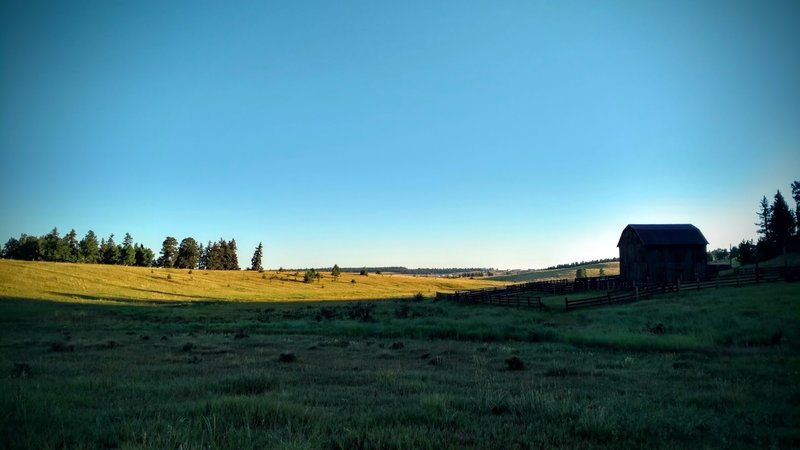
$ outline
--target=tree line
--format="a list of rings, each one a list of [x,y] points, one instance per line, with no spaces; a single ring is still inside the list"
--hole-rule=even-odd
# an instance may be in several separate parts
[[[236,241],[221,239],[216,242],[208,241],[207,245],[200,244],[192,237],[184,238],[179,244],[175,237],[167,236],[163,242],[161,250],[157,259],[153,250],[135,242],[129,232],[125,234],[122,243],[116,244],[113,233],[107,238],[98,239],[97,235],[90,229],[80,241],[74,229],[62,237],[55,226],[52,231],[42,236],[21,234],[19,238],[10,238],[0,250],[0,257],[19,260],[106,264],[131,266],[213,270],[239,270]],[[260,242],[252,261],[254,270],[261,270],[262,246]]]
[[[758,220],[755,224],[758,228],[758,240],[744,239],[737,246],[733,246],[729,249],[715,249],[708,253],[709,261],[720,261],[737,259],[742,264],[749,264],[770,259],[790,251],[800,251],[800,181],[795,181],[790,184],[792,198],[795,202],[795,208],[793,212],[782,193],[778,189],[770,204],[766,196],[761,198],[756,215]]]

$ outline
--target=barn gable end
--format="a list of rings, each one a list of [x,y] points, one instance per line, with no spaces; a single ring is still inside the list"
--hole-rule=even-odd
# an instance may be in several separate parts
[[[707,261],[706,251],[707,241],[700,230],[692,224],[630,224],[623,230],[618,244],[620,259],[620,276],[624,279],[641,283],[655,283],[693,280],[697,277],[704,277]]]

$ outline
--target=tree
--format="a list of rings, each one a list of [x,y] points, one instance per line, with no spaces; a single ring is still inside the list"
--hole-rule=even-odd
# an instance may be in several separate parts
[[[587,278],[587,276],[586,269],[582,267],[576,270],[576,279],[579,278]]]
[[[331,274],[333,276],[334,280],[335,282],[341,274],[341,270],[339,266],[336,264],[335,264],[332,269]]]
[[[773,205],[770,208],[770,220],[769,225],[772,242],[776,251],[785,250],[788,243],[794,231],[795,225],[795,220],[784,198],[779,190],[774,197]]]
[[[19,240],[18,260],[28,260],[32,261],[41,259],[40,248],[40,239],[35,236],[30,236],[22,234]]]
[[[92,230],[89,230],[83,239],[79,242],[80,258],[81,261],[87,263],[97,263],[100,258],[99,246],[95,234]]]
[[[795,220],[796,228],[795,235],[800,237],[800,181],[794,181],[791,185],[792,198],[793,198],[796,204],[795,209]]]
[[[199,247],[199,253],[198,268],[202,270],[206,270],[207,268],[207,263],[208,259],[207,248],[200,244]]]
[[[60,239],[57,227],[54,227],[51,232],[41,238],[39,242],[40,244],[39,252],[42,258],[46,261],[57,261],[57,257],[59,256],[59,243]]]
[[[12,237],[8,240],[4,246],[2,254],[2,258],[13,259],[18,259],[18,255],[20,246],[20,241]]]
[[[251,261],[251,265],[250,270],[255,270],[263,273],[262,259],[263,253],[263,247],[261,241],[257,246]]]
[[[224,270],[224,257],[223,244],[226,244],[224,240],[221,239],[217,242],[213,243],[209,242],[208,246],[206,247],[207,255],[207,260],[206,265],[208,270]]]
[[[167,236],[162,244],[161,255],[158,260],[158,266],[163,267],[170,268],[174,266],[177,255],[178,250],[176,249],[178,244],[176,238],[171,236]]]
[[[742,265],[756,263],[756,247],[752,240],[743,240],[738,247],[739,260]]]
[[[360,274],[360,275],[364,276],[368,276],[368,271],[366,267],[365,267],[361,269]]]
[[[238,263],[237,248],[235,240],[236,239],[232,239],[225,244],[223,249],[224,261],[224,270],[241,270]]]
[[[132,237],[129,233],[126,233],[123,242],[122,246],[120,248],[120,264],[128,266],[132,266],[136,264],[136,249],[135,249]]]
[[[316,271],[312,268],[305,272],[303,282],[306,283],[311,283],[317,275]]]
[[[150,249],[145,247],[141,244],[135,246],[135,260],[134,265],[142,267],[151,267],[154,263],[154,252]]]
[[[114,239],[114,234],[112,233],[107,241],[101,241],[101,259],[104,264],[117,264],[119,261],[120,248],[115,244]]]
[[[63,238],[63,242],[62,246],[65,250],[66,261],[72,262],[76,262],[80,261],[80,257],[79,244],[77,240],[77,234],[75,230],[71,229],[69,233]]]
[[[177,268],[193,269],[197,267],[199,261],[200,255],[199,249],[196,240],[190,237],[187,237],[181,241],[176,260],[174,266]]]
[[[757,214],[759,221],[755,225],[759,226],[758,232],[766,242],[771,242],[772,238],[771,233],[771,209],[766,196],[763,196],[759,204],[759,211]]]

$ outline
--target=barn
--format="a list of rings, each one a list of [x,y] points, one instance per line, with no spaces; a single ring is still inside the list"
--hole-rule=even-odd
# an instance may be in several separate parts
[[[686,281],[705,277],[707,258],[706,247],[708,243],[701,231],[692,224],[630,224],[623,230],[618,244],[620,261],[620,277],[625,280],[633,281],[638,284],[647,283],[673,283],[679,280]]]

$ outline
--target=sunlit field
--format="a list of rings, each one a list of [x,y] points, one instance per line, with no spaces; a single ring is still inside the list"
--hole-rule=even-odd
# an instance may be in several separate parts
[[[344,272],[336,280],[328,273],[323,273],[321,279],[308,283],[303,283],[303,272],[209,271],[129,267],[108,265],[77,264],[0,260],[0,296],[37,299],[96,302],[101,301],[136,302],[155,300],[185,301],[200,300],[227,300],[250,301],[379,299],[409,297],[419,292],[427,296],[434,296],[437,291],[449,292],[460,290],[502,285],[507,283],[482,279],[457,278],[453,279],[391,274],[370,274],[366,276]]]

